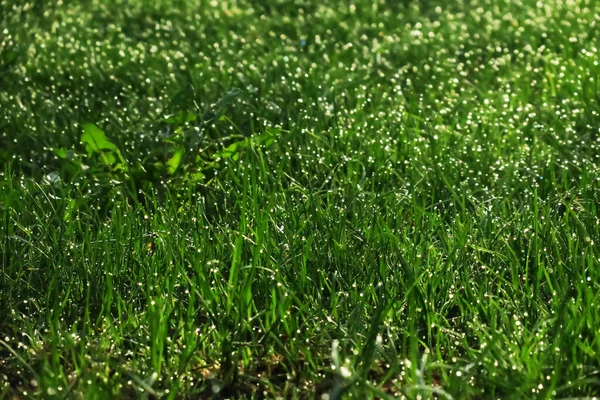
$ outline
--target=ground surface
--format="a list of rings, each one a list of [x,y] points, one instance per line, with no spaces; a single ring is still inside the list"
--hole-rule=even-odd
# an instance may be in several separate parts
[[[565,398],[600,394],[600,219],[600,150],[600,6],[595,0],[347,1],[140,1],[111,0],[34,2],[0,0],[0,347],[0,398],[241,398],[395,398]]]

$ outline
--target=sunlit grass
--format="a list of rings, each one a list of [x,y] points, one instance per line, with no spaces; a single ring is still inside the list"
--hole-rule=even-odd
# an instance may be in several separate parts
[[[455,398],[569,398],[600,394],[600,212],[600,103],[599,63],[600,11],[595,0],[549,1],[512,0],[432,1],[79,1],[35,2],[0,0],[0,323],[0,398]]]

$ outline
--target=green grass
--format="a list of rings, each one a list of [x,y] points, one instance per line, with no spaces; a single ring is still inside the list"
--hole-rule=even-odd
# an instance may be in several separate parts
[[[348,398],[531,399],[584,398],[600,395],[600,56],[600,4],[595,0],[346,1],[314,0],[31,1],[0,0],[0,357],[0,398]]]

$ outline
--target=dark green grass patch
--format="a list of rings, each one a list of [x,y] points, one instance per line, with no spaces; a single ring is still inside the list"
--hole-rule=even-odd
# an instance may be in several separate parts
[[[0,317],[0,398],[476,398],[586,398],[600,394],[600,282],[599,61],[599,11],[595,1],[333,1],[62,1],[50,3],[0,0]]]

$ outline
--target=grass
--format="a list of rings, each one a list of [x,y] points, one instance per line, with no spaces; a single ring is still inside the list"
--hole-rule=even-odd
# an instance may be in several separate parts
[[[322,1],[177,0],[152,2],[115,0],[39,2],[0,0],[0,309],[0,398],[405,398],[409,399],[582,398],[600,395],[600,215],[600,91],[599,74],[600,10],[595,0]]]

